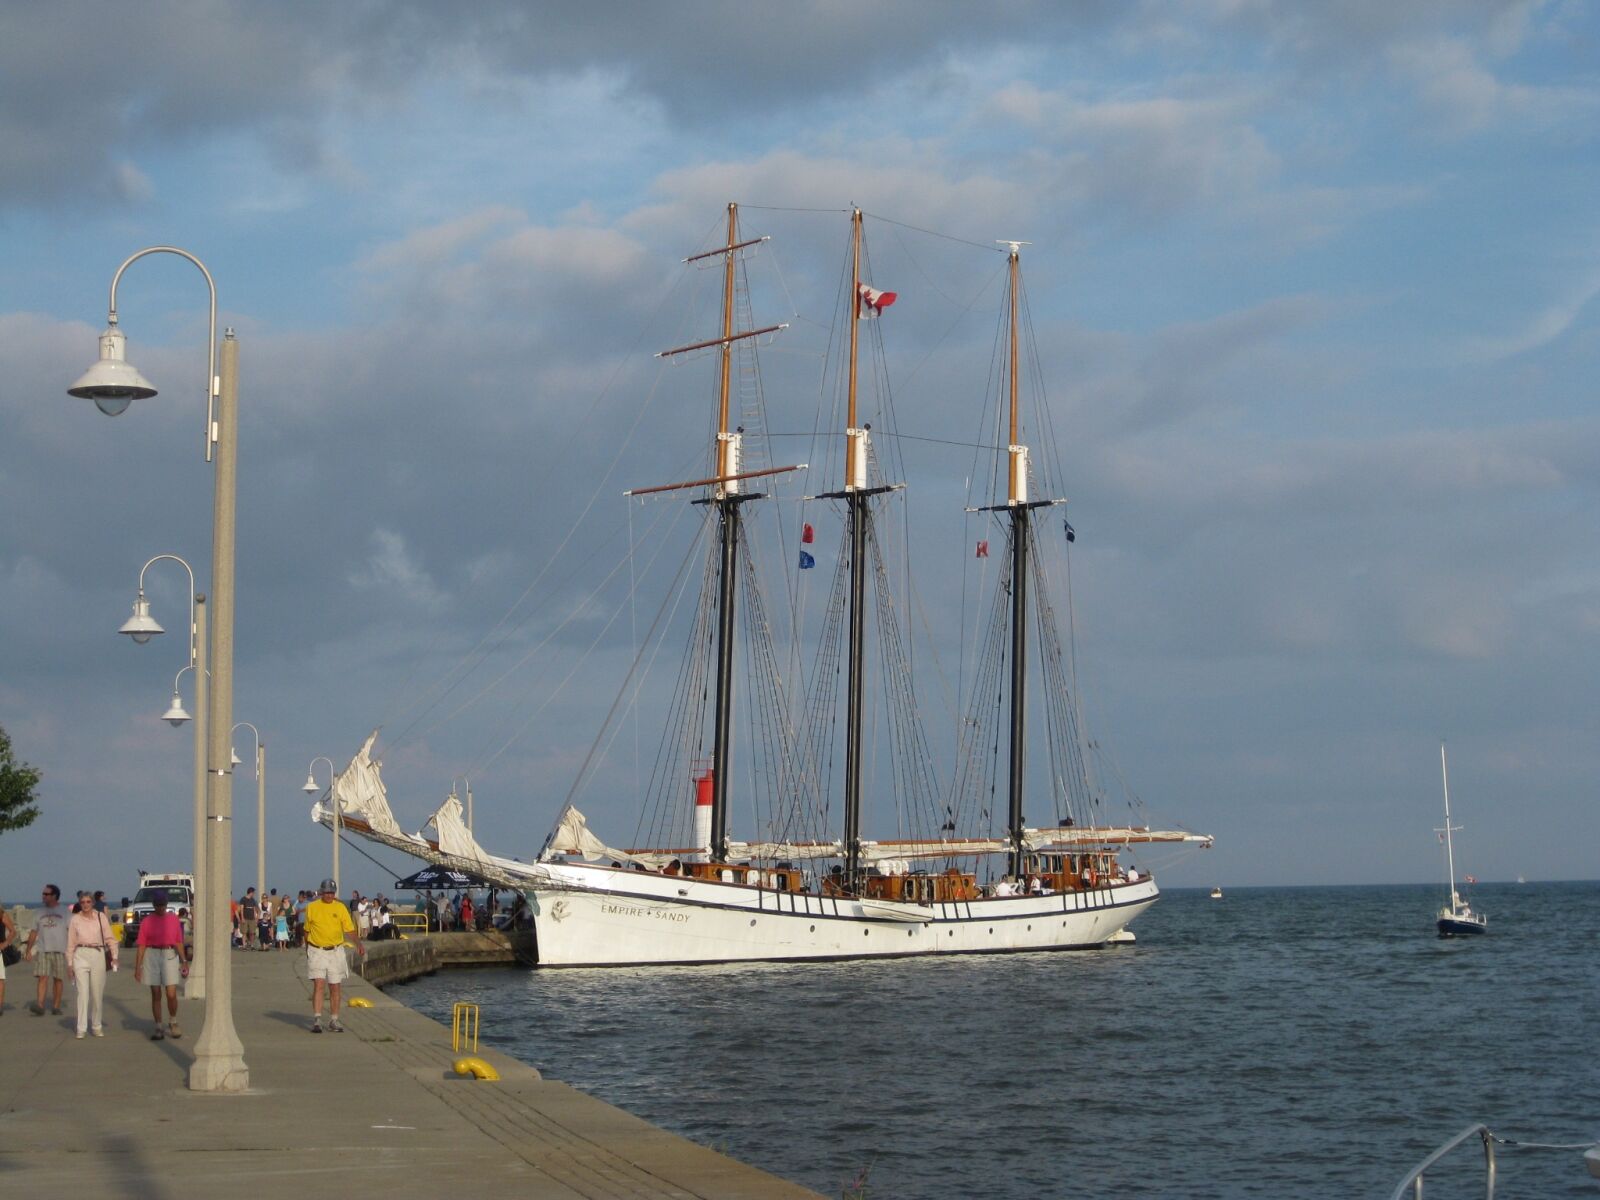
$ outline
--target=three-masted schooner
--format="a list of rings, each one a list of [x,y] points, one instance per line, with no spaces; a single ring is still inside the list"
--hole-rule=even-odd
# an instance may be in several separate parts
[[[899,486],[871,479],[871,430],[857,416],[857,363],[859,323],[885,302],[862,278],[862,214],[852,212],[843,486],[815,498],[836,501],[845,513],[848,576],[841,590],[846,695],[841,829],[817,838],[771,829],[763,839],[740,841],[729,833],[743,506],[761,497],[750,483],[797,467],[745,468],[743,436],[730,415],[735,345],[781,327],[736,329],[735,278],[739,254],[762,239],[740,240],[737,205],[728,205],[725,244],[694,259],[722,258],[721,334],[662,355],[715,349],[720,368],[710,474],[705,478],[631,493],[689,490],[715,515],[716,539],[708,584],[715,596],[706,641],[712,642],[710,762],[679,784],[673,802],[694,810],[687,844],[618,848],[597,837],[569,803],[534,864],[488,855],[472,838],[448,802],[432,819],[438,838],[403,834],[389,813],[368,744],[313,815],[321,821],[337,818],[351,830],[444,865],[464,866],[526,893],[532,910],[540,966],[604,966],[886,957],[1079,949],[1127,939],[1126,926],[1159,897],[1155,879],[1119,862],[1119,850],[1147,842],[1211,844],[1208,835],[1074,821],[1030,827],[1024,819],[1030,628],[1047,629],[1054,612],[1030,592],[1029,581],[1044,579],[1034,564],[1037,514],[1061,501],[1030,498],[1029,448],[1022,441],[1019,326],[1020,243],[1008,243],[1005,488],[994,504],[975,509],[1002,519],[1009,537],[997,606],[1007,621],[1005,689],[1004,772],[1007,811],[1003,836],[959,836],[952,819],[932,836],[874,840],[864,836],[863,741],[868,576],[874,552],[874,504]],[[988,858],[1004,861],[1003,878],[982,884],[973,864]],[[816,772],[801,765],[787,774],[816,781]],[[1047,690],[1064,691],[1064,680],[1047,678]]]

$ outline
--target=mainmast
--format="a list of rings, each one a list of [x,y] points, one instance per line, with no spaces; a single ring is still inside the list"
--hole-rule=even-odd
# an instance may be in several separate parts
[[[1011,659],[1008,835],[1012,848],[1010,859],[1011,873],[1019,879],[1024,872],[1024,842],[1025,820],[1023,811],[1026,707],[1028,557],[1030,530],[1030,514],[1027,498],[1027,447],[1019,443],[1019,320],[1020,242],[1011,242],[1009,257],[1009,475],[1007,507],[1012,527],[1011,548]]]
[[[861,792],[865,584],[867,525],[870,519],[866,489],[866,430],[857,426],[858,350],[860,311],[862,216],[859,207],[852,212],[852,266],[844,486],[851,544],[846,766],[845,771],[845,876],[851,891],[857,891],[860,861]]]
[[[844,778],[844,878],[850,891],[859,891],[862,811],[861,781],[864,714],[865,594],[871,515],[870,501],[872,496],[894,489],[890,486],[868,487],[869,427],[858,423],[858,362],[859,328],[864,300],[861,273],[862,241],[862,212],[858,209],[852,211],[852,266],[848,363],[844,485],[842,491],[824,494],[823,498],[842,499],[846,503],[850,554],[848,630],[846,759]]]

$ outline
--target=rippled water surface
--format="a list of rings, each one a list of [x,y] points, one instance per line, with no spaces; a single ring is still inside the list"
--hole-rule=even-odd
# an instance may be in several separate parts
[[[1576,1142],[1600,1137],[1600,883],[1479,886],[1475,895],[1494,931],[1481,940],[1439,941],[1431,930],[1439,887],[1237,889],[1215,902],[1204,892],[1170,892],[1135,925],[1138,945],[1102,951],[798,966],[447,972],[395,991],[398,998],[447,1023],[453,1000],[481,1003],[486,1042],[655,1123],[835,1197],[865,1169],[871,1197],[1387,1197],[1402,1175],[1445,1139],[1478,1120],[1519,1141]],[[1502,1150],[1501,1197],[1594,1196],[1576,1152]],[[1482,1195],[1480,1152],[1457,1152],[1458,1169],[1429,1178],[1429,1197]]]

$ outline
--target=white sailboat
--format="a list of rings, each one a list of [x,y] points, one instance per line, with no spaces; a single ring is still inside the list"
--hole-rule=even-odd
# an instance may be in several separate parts
[[[443,865],[461,866],[523,891],[531,902],[540,966],[608,966],[803,960],[1082,949],[1133,939],[1125,927],[1159,897],[1154,878],[1119,862],[1119,851],[1149,843],[1211,844],[1209,835],[1083,821],[1067,801],[1068,775],[1086,771],[1052,611],[1042,594],[1043,570],[1036,562],[1036,518],[1060,500],[1029,500],[1030,464],[1019,406],[1020,243],[1009,243],[1007,380],[1009,416],[1003,495],[983,508],[1006,527],[1010,546],[995,604],[1009,635],[990,640],[1005,664],[990,677],[1006,695],[1009,726],[983,726],[1006,776],[986,786],[1009,799],[1004,832],[960,837],[956,822],[976,816],[955,793],[979,793],[981,780],[960,779],[934,835],[875,840],[863,836],[864,661],[869,577],[885,587],[873,526],[874,504],[901,485],[874,480],[870,426],[858,421],[856,363],[859,322],[893,300],[862,281],[862,213],[853,212],[843,485],[820,496],[843,507],[846,525],[833,630],[843,667],[816,676],[846,679],[841,829],[803,832],[798,799],[826,791],[817,762],[833,754],[754,746],[786,799],[754,838],[730,837],[735,664],[742,604],[740,586],[746,574],[742,509],[762,496],[748,490],[751,481],[798,468],[746,469],[743,431],[730,417],[734,348],[780,327],[736,330],[736,274],[743,251],[763,239],[741,240],[737,205],[728,205],[725,244],[688,261],[722,258],[721,335],[662,355],[715,349],[721,365],[709,477],[634,492],[698,492],[716,540],[709,550],[707,600],[692,646],[714,647],[714,658],[689,673],[679,694],[708,697],[706,733],[695,716],[683,741],[709,739],[709,758],[660,785],[660,804],[670,815],[652,826],[672,839],[641,847],[617,847],[595,835],[569,802],[534,864],[493,856],[477,846],[448,802],[432,817],[437,839],[400,833],[378,788],[336,786],[315,819],[331,821],[336,803],[345,828]],[[1029,633],[1041,643],[1052,770],[1043,788],[1059,820],[1031,826],[1023,818]],[[745,701],[771,704],[773,738],[792,730],[778,688]],[[980,882],[983,861],[1004,860],[1003,878]],[[923,736],[913,716],[897,716],[912,744]],[[689,765],[683,750],[663,751],[663,760]],[[885,625],[879,597],[879,638],[899,636]],[[818,711],[835,700],[830,691],[807,706]]]
[[[1485,934],[1487,927],[1487,915],[1474,910],[1458,891],[1453,861],[1453,833],[1463,827],[1452,825],[1449,802],[1448,775],[1445,746],[1441,743],[1441,767],[1443,783],[1445,820],[1442,830],[1435,831],[1442,833],[1447,855],[1448,901],[1437,913],[1437,930],[1440,938]]]

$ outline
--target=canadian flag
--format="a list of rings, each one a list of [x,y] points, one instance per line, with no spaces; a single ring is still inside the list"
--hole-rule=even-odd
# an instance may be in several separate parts
[[[877,290],[861,282],[858,286],[858,316],[864,318],[877,317],[882,310],[892,305],[897,300],[897,293]]]

